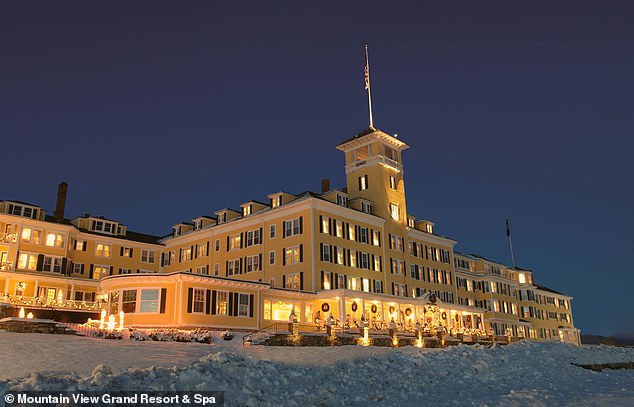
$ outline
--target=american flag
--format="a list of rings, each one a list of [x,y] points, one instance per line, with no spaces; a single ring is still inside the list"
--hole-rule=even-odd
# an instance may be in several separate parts
[[[366,65],[364,70],[365,82],[365,90],[369,90],[370,86],[369,73],[369,65],[367,61],[366,60]]]

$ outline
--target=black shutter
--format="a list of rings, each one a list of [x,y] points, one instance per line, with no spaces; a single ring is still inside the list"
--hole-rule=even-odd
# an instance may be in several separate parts
[[[325,283],[324,285],[325,279],[324,281],[325,276],[325,273],[322,269],[321,274],[321,288],[322,290],[325,289]]]
[[[165,253],[161,253],[160,267],[161,266],[162,268],[165,264]]]
[[[179,263],[183,262],[182,261],[182,248],[179,248]]]
[[[348,278],[347,280],[347,275],[344,275],[344,287],[342,288],[346,289],[347,288],[347,284]]]
[[[79,274],[84,274],[85,268],[85,264],[81,264],[80,271],[82,272]]]
[[[334,289],[338,289],[338,274],[336,273],[335,272],[333,280],[332,285],[334,288]]]
[[[282,288],[286,288],[286,275],[283,275],[282,278]]]
[[[227,253],[229,250],[230,242],[230,238],[231,237],[227,236],[226,241],[226,249]]]
[[[217,290],[212,290],[211,297],[211,314],[214,315],[216,314],[217,293],[216,291]]]
[[[210,256],[209,255],[210,242],[208,240],[206,243],[206,256]]]
[[[244,234],[242,231],[240,234],[240,248],[243,248],[244,242]]]
[[[379,231],[377,232],[378,244],[379,242],[378,246],[381,247],[381,232]]]
[[[253,317],[254,315],[254,295],[252,294],[250,294],[249,301],[249,317]]]
[[[392,295],[395,295],[395,289],[394,282],[392,282]]]
[[[382,260],[381,256],[380,255],[379,258],[379,271],[382,272],[383,270],[382,263],[383,265]]]
[[[95,264],[90,264],[89,275],[89,279],[93,279],[94,265]]]
[[[285,252],[285,248],[283,248],[282,251],[282,263],[284,267],[286,265]]]
[[[113,274],[113,268],[112,264],[109,268],[109,275],[112,276]]]
[[[61,269],[61,273],[63,274],[67,274],[67,270],[68,260],[67,258],[62,258]]]
[[[319,229],[320,233],[323,233],[323,217],[321,214],[319,217]]]
[[[241,257],[239,260],[239,274],[243,274],[243,260]]]
[[[122,269],[120,268],[118,268],[118,274],[121,275],[122,273]]]
[[[129,255],[130,258],[134,257],[133,256],[133,248],[130,248]]]
[[[193,297],[193,288],[189,287],[191,288],[188,288],[187,301],[187,313],[192,313]]]
[[[82,246],[82,251],[86,251],[87,247],[87,242],[85,241],[83,241]]]
[[[333,257],[334,252],[334,248],[331,244],[331,246],[329,246],[330,256],[330,262],[333,263],[334,263],[334,255]]]
[[[303,276],[304,272],[300,272],[300,290],[303,290],[304,285],[303,284],[303,280],[304,282]]]
[[[358,177],[358,189],[359,191],[363,190],[361,188],[361,178],[363,177]]]
[[[335,232],[334,229],[336,222],[334,219],[330,218],[329,219],[329,233],[330,235],[334,235]]]
[[[390,273],[393,274],[394,272],[394,264],[392,258],[390,258]]]
[[[405,296],[408,297],[409,295],[408,287],[409,286],[405,285]]]
[[[359,230],[360,232],[360,227],[357,225],[355,225],[355,241],[359,242],[360,241]]]
[[[233,293],[233,300],[234,304],[233,311],[233,316],[238,316],[238,293]]]
[[[375,255],[373,254],[371,254],[371,265],[370,269],[374,271],[379,271],[375,269]]]
[[[301,215],[299,218],[299,233],[302,234],[303,234],[303,218]]]
[[[356,267],[359,268],[360,268],[359,253],[359,251],[357,251],[355,252],[356,262]]]
[[[161,288],[161,292],[160,309],[160,313],[164,314],[166,310],[166,299],[167,289],[165,288]]]
[[[198,258],[198,244],[195,244],[194,247],[195,248],[193,256],[195,260],[196,259]]]
[[[211,298],[211,292],[208,288],[206,291],[206,295],[205,312],[206,314],[210,314]]]
[[[44,256],[43,254],[39,254],[37,258],[37,261],[36,270],[41,271],[43,270],[43,266]]]
[[[124,250],[123,246],[121,247],[120,248],[120,256],[123,257],[123,254]]]
[[[324,261],[323,254],[323,248],[324,244],[322,243],[320,243],[320,260],[323,261]]]
[[[388,241],[389,245],[389,249],[393,249],[392,244],[392,238],[391,240],[392,235],[390,234],[387,236],[389,237]]]
[[[287,221],[283,221],[282,223],[283,229],[283,238],[286,238],[286,225]]]

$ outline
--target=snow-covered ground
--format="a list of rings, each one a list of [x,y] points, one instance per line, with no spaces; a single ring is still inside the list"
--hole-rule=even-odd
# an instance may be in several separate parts
[[[606,370],[596,373],[570,364],[634,362],[634,348],[582,347],[553,343],[523,342],[503,347],[459,346],[442,349],[388,348],[350,346],[338,347],[242,347],[239,335],[230,343],[217,339],[211,344],[119,341],[58,335],[22,334],[0,332],[0,394],[10,390],[219,390],[225,392],[226,405],[281,406],[339,405],[460,406],[468,405],[541,406],[565,405],[606,406],[634,406],[634,370]]]

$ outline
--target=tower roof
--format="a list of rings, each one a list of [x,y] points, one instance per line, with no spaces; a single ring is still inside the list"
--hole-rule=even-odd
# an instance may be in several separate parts
[[[338,150],[345,151],[354,148],[359,144],[366,142],[370,139],[381,141],[393,148],[399,150],[403,150],[409,148],[409,145],[401,141],[397,138],[373,127],[370,127],[365,129],[351,138],[341,143],[336,147]]]

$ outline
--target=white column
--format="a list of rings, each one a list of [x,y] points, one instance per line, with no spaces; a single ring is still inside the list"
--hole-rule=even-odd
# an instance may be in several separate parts
[[[345,290],[342,294],[340,301],[339,308],[339,319],[341,324],[345,324],[346,318],[345,299]]]
[[[39,280],[35,280],[34,294],[33,297],[38,297],[39,284]]]
[[[8,295],[9,293],[10,283],[10,279],[11,278],[7,277],[5,282],[5,286],[4,291],[5,295]]]
[[[74,300],[75,296],[75,287],[74,282],[72,285],[71,283],[70,297],[67,299],[71,300]]]

